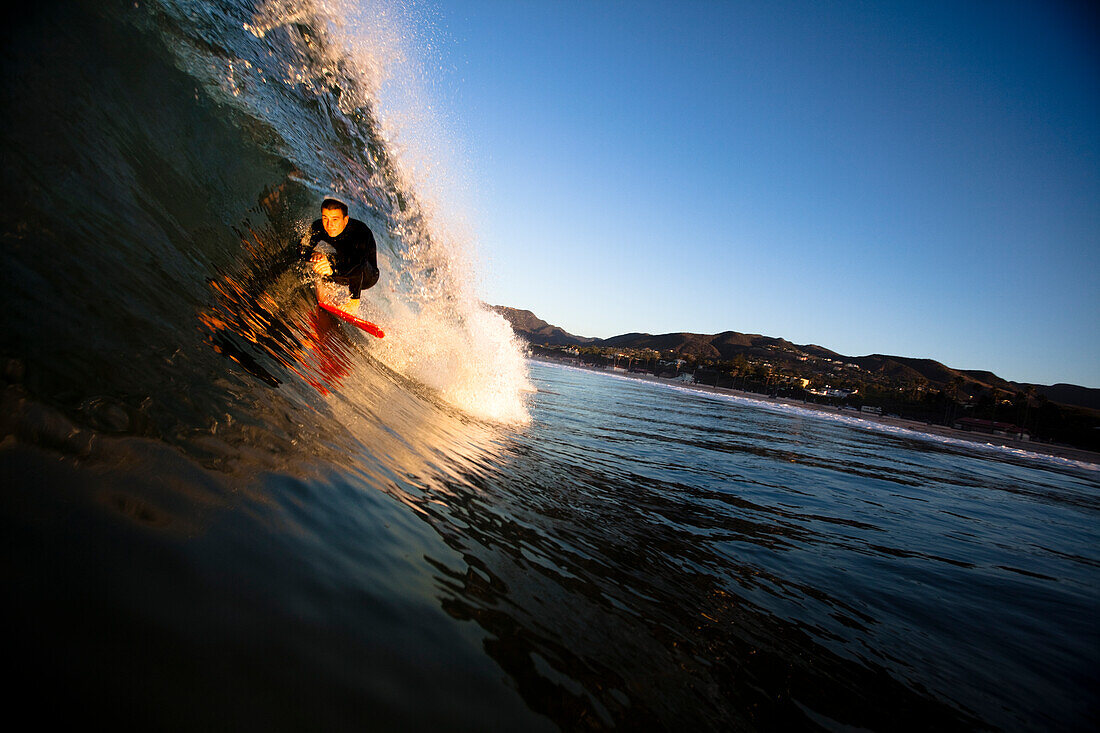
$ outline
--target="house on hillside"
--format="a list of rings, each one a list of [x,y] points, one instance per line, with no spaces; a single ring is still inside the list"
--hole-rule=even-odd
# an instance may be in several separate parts
[[[816,396],[827,397],[832,397],[842,399],[846,398],[855,392],[849,390],[834,388],[827,386],[822,389],[807,389],[808,393]]]

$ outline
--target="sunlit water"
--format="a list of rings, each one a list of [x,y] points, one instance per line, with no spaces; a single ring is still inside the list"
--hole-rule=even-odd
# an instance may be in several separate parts
[[[1090,729],[1097,719],[1098,473],[1096,466],[879,429],[865,422],[526,361],[505,322],[474,299],[462,265],[471,258],[412,180],[379,121],[379,67],[402,48],[386,28],[402,5],[295,2],[95,2],[37,3],[9,26],[4,58],[0,308],[0,580],[5,590],[8,713],[15,720],[141,730],[836,729]],[[377,232],[382,278],[362,305],[387,333],[379,342],[320,312],[297,250],[321,195],[339,190]]]

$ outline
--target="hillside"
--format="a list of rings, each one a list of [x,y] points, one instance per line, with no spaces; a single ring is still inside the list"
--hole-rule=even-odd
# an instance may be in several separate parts
[[[887,381],[897,384],[926,385],[933,388],[957,390],[960,396],[972,396],[995,389],[1011,394],[1033,389],[1035,396],[1043,396],[1053,402],[1100,411],[1100,390],[1069,384],[1044,385],[1010,382],[989,371],[953,369],[933,359],[875,354],[855,357],[841,355],[819,345],[798,345],[781,338],[730,331],[709,335],[683,332],[654,335],[642,333],[629,333],[603,339],[576,336],[542,320],[529,311],[499,306],[491,306],[511,324],[517,335],[533,345],[593,347],[630,350],[653,350],[699,361],[731,361],[740,356],[750,360],[766,360],[771,364],[800,372],[807,376],[812,374]]]
[[[583,345],[594,343],[596,339],[575,336],[538,318],[531,311],[514,309],[501,306],[489,306],[494,310],[502,315],[509,322],[516,334],[528,342],[553,346],[560,346]]]
[[[1059,383],[1054,385],[1037,387],[1037,391],[1054,402],[1079,406],[1100,411],[1100,390],[1069,384]]]

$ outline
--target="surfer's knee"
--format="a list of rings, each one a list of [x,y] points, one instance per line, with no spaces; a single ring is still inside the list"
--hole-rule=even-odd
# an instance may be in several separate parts
[[[372,267],[370,268],[366,268],[363,277],[361,289],[365,290],[371,288],[377,283],[380,274],[377,268]]]

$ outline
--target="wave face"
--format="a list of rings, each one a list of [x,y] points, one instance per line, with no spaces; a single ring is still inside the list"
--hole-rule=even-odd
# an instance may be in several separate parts
[[[445,209],[433,149],[447,148],[444,137],[423,136],[415,69],[396,73],[417,51],[406,7],[373,3],[90,1],[37,4],[4,28],[3,160],[0,463],[0,576],[6,590],[10,708],[67,726],[93,719],[123,730],[368,730],[810,729],[1086,729],[1096,716],[1099,485],[1096,468],[873,431],[854,424],[525,361],[508,326],[474,296],[473,248]],[[388,335],[377,341],[320,312],[298,255],[302,238],[328,192],[342,195],[377,234],[382,278],[363,303]]]
[[[311,3],[165,3],[63,5],[66,24],[52,24],[47,10],[37,11],[14,32],[7,125],[4,226],[11,265],[4,273],[10,307],[3,322],[19,357],[64,372],[57,381],[121,399],[136,410],[166,376],[159,360],[182,354],[167,370],[175,381],[209,385],[214,374],[236,370],[212,366],[204,340],[271,383],[332,383],[332,369],[309,361],[316,330],[306,303],[307,281],[294,265],[299,244],[325,193],[341,195],[376,232],[383,279],[371,293],[366,307],[391,336],[368,350],[373,361],[429,386],[441,400],[479,419],[524,422],[527,381],[521,355],[505,322],[477,303],[464,254],[413,191],[400,163],[388,150],[371,95],[380,62],[337,35],[336,19]],[[120,354],[138,351],[122,371],[113,362]]]

